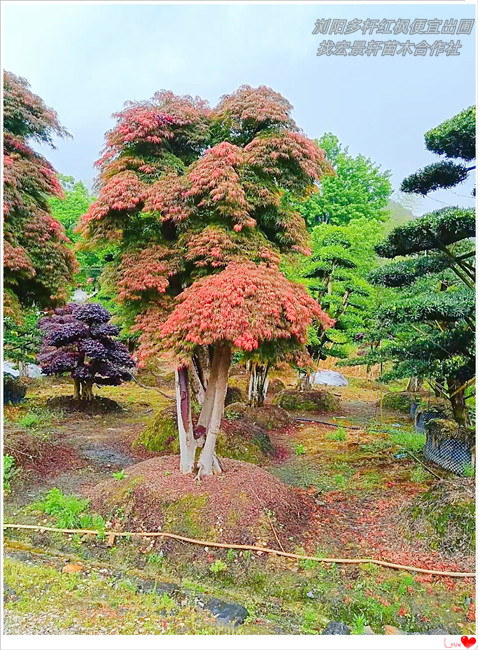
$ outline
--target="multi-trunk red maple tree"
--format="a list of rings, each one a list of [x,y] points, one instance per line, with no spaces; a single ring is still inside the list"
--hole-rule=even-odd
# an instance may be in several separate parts
[[[35,303],[40,306],[51,306],[66,299],[68,286],[71,282],[76,268],[76,262],[74,256],[67,246],[63,226],[51,216],[48,201],[51,195],[62,196],[63,192],[52,166],[45,158],[33,150],[29,143],[33,140],[51,145],[53,135],[64,136],[68,134],[59,123],[56,113],[47,107],[39,97],[31,92],[27,81],[6,71],[4,77],[4,279],[5,314],[19,320],[21,307]]]
[[[91,241],[114,240],[119,254],[112,264],[120,301],[136,314],[134,328],[139,334],[139,362],[172,347],[181,359],[177,374],[178,417],[180,431],[182,471],[193,472],[196,446],[205,441],[199,463],[200,475],[221,470],[213,450],[222,412],[232,349],[269,353],[272,347],[280,349],[282,358],[297,358],[302,353],[308,324],[316,317],[326,326],[332,322],[302,288],[288,281],[278,268],[282,254],[293,251],[308,252],[308,236],[303,219],[294,208],[292,199],[302,200],[313,192],[322,175],[332,171],[321,148],[299,131],[291,116],[292,105],[270,88],[244,86],[224,97],[213,110],[200,98],[179,97],[162,90],[149,101],[129,104],[116,118],[115,126],[106,136],[106,147],[99,162],[99,196],[83,219],[80,228]],[[202,409],[194,434],[190,415],[188,370],[193,369],[203,394]]]

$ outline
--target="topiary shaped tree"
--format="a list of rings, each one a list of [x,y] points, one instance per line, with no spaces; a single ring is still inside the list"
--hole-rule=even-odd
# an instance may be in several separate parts
[[[401,190],[408,193],[417,193],[425,196],[438,189],[454,187],[467,179],[471,171],[475,169],[475,165],[468,164],[476,158],[476,106],[471,106],[424,134],[426,149],[445,158],[440,161],[426,166],[403,180],[401,186]]]
[[[132,368],[135,364],[125,345],[114,339],[119,333],[119,327],[108,322],[112,316],[103,306],[94,303],[80,304],[71,303],[55,310],[52,314],[41,319],[39,327],[45,334],[38,359],[44,373],[48,375],[69,373],[74,381],[74,400],[90,400],[94,398],[92,390],[93,385],[119,385],[123,382],[133,378],[128,368]]]

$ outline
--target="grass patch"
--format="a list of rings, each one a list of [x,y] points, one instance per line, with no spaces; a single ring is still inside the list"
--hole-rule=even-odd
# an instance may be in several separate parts
[[[331,441],[337,441],[342,442],[346,440],[347,436],[346,431],[342,426],[338,426],[336,430],[332,432],[326,434],[326,440]]]
[[[104,534],[105,522],[101,515],[93,514],[87,512],[89,505],[89,499],[80,499],[75,496],[65,495],[59,488],[54,488],[47,493],[43,500],[35,502],[32,506],[33,509],[47,514],[53,517],[58,528],[85,528],[98,530]]]
[[[21,471],[15,467],[15,460],[13,456],[7,454],[3,456],[3,488],[5,493],[10,493],[12,488],[12,482],[15,477]]]

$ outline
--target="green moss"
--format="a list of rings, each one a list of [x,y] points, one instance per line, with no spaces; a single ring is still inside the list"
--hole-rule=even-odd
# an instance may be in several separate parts
[[[402,512],[405,534],[410,538],[418,537],[424,540],[430,549],[440,551],[452,557],[457,553],[473,554],[475,546],[475,505],[473,483],[470,479],[456,479],[452,481],[444,481],[437,485],[435,484],[426,492],[415,498]]]
[[[149,423],[134,442],[134,446],[144,446],[148,451],[175,454],[179,453],[179,440],[175,414],[172,409],[165,409],[155,414]]]
[[[434,439],[436,444],[449,439],[461,440],[466,442],[474,439],[474,432],[468,428],[459,426],[455,421],[441,418],[436,418],[425,423],[425,428],[428,434]]]
[[[409,393],[401,392],[391,392],[384,395],[382,399],[382,404],[383,408],[394,409],[402,412],[409,413],[410,411],[412,402],[415,402],[418,398],[417,396]]]
[[[334,411],[339,409],[339,400],[333,394],[326,391],[310,391],[284,390],[275,398],[274,403],[287,410],[294,411]]]
[[[170,503],[164,503],[162,507],[164,518],[164,529],[186,536],[200,538],[205,538],[212,533],[204,523],[207,518],[207,509],[209,498],[208,494],[196,496],[190,494]]]

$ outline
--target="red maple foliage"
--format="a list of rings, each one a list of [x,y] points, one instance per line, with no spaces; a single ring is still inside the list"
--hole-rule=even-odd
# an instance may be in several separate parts
[[[4,72],[4,85],[4,257],[5,314],[20,319],[20,307],[32,303],[44,306],[51,306],[64,300],[70,283],[76,270],[76,261],[73,254],[67,247],[63,226],[51,216],[48,201],[49,196],[62,196],[63,192],[52,166],[45,158],[33,150],[27,141],[36,140],[53,146],[53,133],[63,137],[68,134],[60,124],[54,111],[45,106],[41,98],[31,92],[27,81],[10,73]]]
[[[290,339],[305,343],[308,327],[315,317],[326,329],[335,323],[301,285],[290,281],[276,268],[262,264],[246,263],[240,264],[232,263],[221,273],[198,280],[178,297],[178,304],[161,329],[161,334],[169,345],[181,353],[187,342],[197,345],[209,345],[222,341],[231,342],[235,347],[248,351],[256,350],[263,341]]]
[[[129,103],[116,117],[116,126],[107,133],[104,154],[100,160],[99,196],[82,220],[81,229],[91,241],[109,239],[118,244],[120,253],[115,260],[118,297],[137,313],[134,329],[140,332],[140,357],[145,358],[158,352],[158,331],[177,295],[201,276],[222,271],[228,264],[248,261],[278,266],[281,253],[294,250],[309,254],[309,237],[303,220],[290,199],[305,198],[313,191],[322,174],[331,172],[322,150],[298,130],[291,116],[292,105],[271,88],[243,86],[233,94],[223,97],[213,110],[200,98],[180,97],[164,90],[146,102]]]

